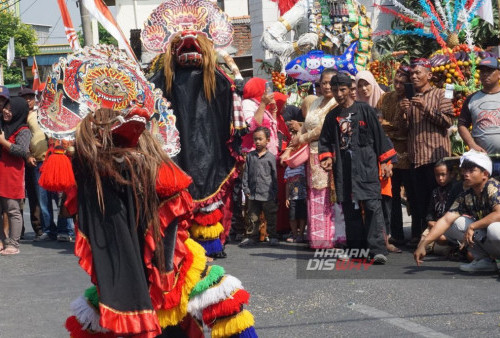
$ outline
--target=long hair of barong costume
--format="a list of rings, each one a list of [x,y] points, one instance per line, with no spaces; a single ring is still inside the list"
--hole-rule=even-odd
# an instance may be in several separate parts
[[[193,200],[187,189],[192,182],[191,178],[169,159],[169,155],[176,155],[180,149],[179,137],[175,124],[175,118],[160,90],[147,81],[137,65],[123,53],[109,46],[86,48],[59,61],[52,69],[43,93],[39,113],[39,124],[50,137],[75,141],[75,153],[66,172],[51,173],[57,166],[43,166],[43,175],[53,177],[44,188],[51,190],[64,190],[67,195],[66,207],[73,216],[77,214],[75,250],[80,265],[89,275],[93,286],[71,304],[72,315],[66,321],[66,327],[72,337],[116,337],[123,336],[146,337],[166,336],[203,337],[202,321],[206,315],[214,335],[223,336],[253,332],[253,316],[241,307],[250,298],[238,279],[224,273],[224,268],[214,265],[208,267],[204,248],[189,237],[188,230],[192,223]],[[66,175],[74,175],[73,185],[63,184],[57,178]],[[70,161],[65,154],[55,152],[46,159],[47,163],[60,157]]]
[[[236,94],[234,82],[217,66],[216,53],[232,43],[233,29],[227,17],[214,3],[204,0],[171,0],[163,3],[156,8],[149,17],[141,34],[142,43],[148,51],[161,54],[163,67],[156,72],[151,80],[158,87],[163,89],[164,93],[172,105],[180,135],[181,151],[173,160],[193,178],[193,184],[188,188],[195,202],[194,219],[195,224],[190,229],[192,237],[204,247],[208,255],[214,257],[224,257],[220,236],[227,224],[222,225],[222,219],[230,219],[230,210],[225,203],[231,195],[234,181],[238,174],[239,163],[244,162],[240,152],[241,144],[241,134],[245,132],[246,125],[242,116],[240,97]]]

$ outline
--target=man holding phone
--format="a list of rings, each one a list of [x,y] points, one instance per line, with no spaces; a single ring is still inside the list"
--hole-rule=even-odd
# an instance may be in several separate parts
[[[432,191],[436,185],[433,169],[436,161],[450,155],[451,149],[450,140],[447,134],[447,129],[452,125],[453,115],[453,108],[451,100],[445,98],[443,89],[432,87],[430,83],[432,75],[430,62],[426,59],[421,58],[411,61],[410,79],[415,89],[415,95],[410,99],[406,98],[400,101],[400,106],[405,115],[408,126],[408,148],[409,156],[414,172],[412,176],[415,196],[415,202],[412,208],[412,218],[417,218],[412,223],[412,244],[418,244],[422,232],[426,226],[425,218],[426,208]]]
[[[411,99],[414,95],[414,88],[412,83],[410,83],[410,67],[406,65],[401,65],[396,72],[393,83],[394,87],[394,91],[386,93],[382,96],[377,105],[377,109],[381,111],[383,115],[383,119],[382,126],[387,135],[391,140],[397,153],[397,161],[393,166],[393,175],[391,179],[392,187],[391,230],[391,238],[388,240],[393,244],[400,245],[406,243],[403,230],[403,218],[401,204],[401,187],[404,186],[407,199],[411,205],[415,204],[413,194],[413,186],[411,183],[411,163],[408,154],[408,135],[407,124],[399,104],[405,97]]]

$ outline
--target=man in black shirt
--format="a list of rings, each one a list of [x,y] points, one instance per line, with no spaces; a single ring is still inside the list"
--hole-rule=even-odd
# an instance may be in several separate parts
[[[366,103],[354,101],[350,94],[351,78],[344,74],[339,74],[331,78],[331,87],[338,104],[325,118],[319,141],[319,157],[322,167],[326,170],[334,170],[335,184],[337,195],[337,200],[342,203],[346,224],[347,244],[351,247],[362,248],[368,246],[370,253],[374,258],[374,263],[385,264],[387,260],[384,236],[384,223],[381,205],[381,189],[379,175],[379,162],[381,166],[382,177],[388,177],[392,175],[391,165],[387,165],[388,161],[396,155],[396,153],[378,121],[376,111]],[[360,210],[364,209],[364,220]]]

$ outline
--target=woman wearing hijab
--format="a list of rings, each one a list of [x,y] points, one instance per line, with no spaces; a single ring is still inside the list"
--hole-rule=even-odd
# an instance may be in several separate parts
[[[373,75],[370,71],[365,71],[357,72],[355,79],[357,91],[357,101],[365,102],[369,104],[371,107],[375,108],[379,100],[384,93],[376,81]]]
[[[9,230],[7,234],[0,230],[0,238],[3,242],[1,248],[0,254],[5,255],[19,254],[19,241],[22,231],[23,221],[20,204],[21,200],[25,198],[24,173],[25,158],[27,157],[31,137],[31,133],[26,122],[29,111],[28,103],[23,98],[17,97],[13,97],[6,103],[2,109],[2,130],[0,133],[0,144],[1,148],[0,163],[0,214],[6,211],[9,221]]]

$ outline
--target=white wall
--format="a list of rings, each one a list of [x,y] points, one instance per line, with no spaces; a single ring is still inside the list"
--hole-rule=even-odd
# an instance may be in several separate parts
[[[224,9],[225,13],[227,13],[229,17],[237,17],[241,16],[248,15],[248,1],[246,0],[225,0],[224,3]],[[250,2],[254,2],[256,0],[250,0]]]
[[[265,52],[260,42],[264,29],[277,21],[279,17],[277,4],[269,0],[251,0],[250,3],[249,14],[251,18],[252,49],[252,57],[254,76],[262,77],[266,77],[266,74],[259,70],[260,64],[255,61],[256,59],[269,60],[273,57],[270,54]]]
[[[116,19],[119,25],[127,38],[128,40],[130,37],[130,29],[142,29],[146,20],[151,13],[157,6],[163,2],[162,0],[116,0]]]

